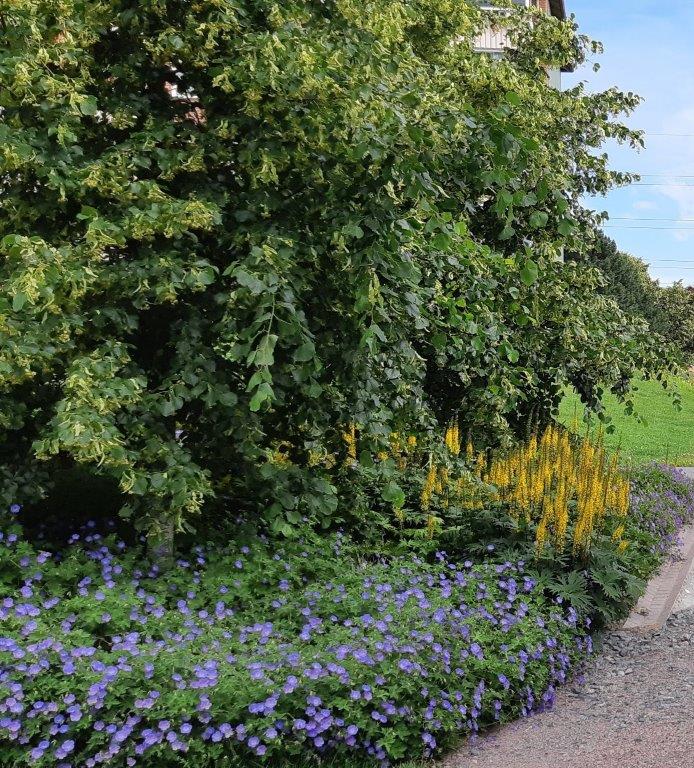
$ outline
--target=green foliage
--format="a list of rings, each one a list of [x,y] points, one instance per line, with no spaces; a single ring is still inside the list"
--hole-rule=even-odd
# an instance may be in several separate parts
[[[660,290],[660,308],[665,318],[663,330],[660,332],[679,348],[688,362],[694,365],[694,287],[685,287],[681,281]]]
[[[673,345],[680,353],[686,362],[694,361],[694,289],[685,287],[681,281],[671,286],[664,287],[650,277],[647,265],[640,259],[618,250],[615,241],[596,230],[594,246],[588,250],[587,261],[599,268],[605,279],[605,283],[600,289],[602,293],[613,298],[625,313],[646,319],[653,331],[661,336],[664,344]]]
[[[663,364],[644,322],[627,321],[613,302],[596,292],[600,275],[583,264],[562,262],[563,248],[582,253],[590,218],[578,201],[630,177],[609,171],[599,149],[606,137],[637,144],[641,138],[616,120],[639,104],[633,94],[552,90],[544,67],[579,61],[593,48],[571,25],[537,14],[532,26],[522,12],[508,18],[512,34],[522,39],[518,54],[500,62],[473,53],[472,40],[484,21],[477,5],[451,0],[424,2],[238,2],[23,0],[1,9],[0,96],[0,459],[9,478],[33,476],[32,491],[45,486],[36,464],[52,475],[75,463],[114,479],[125,498],[123,513],[158,536],[173,523],[182,528],[216,498],[265,519],[274,532],[289,533],[302,518],[326,525],[350,517],[350,487],[340,507],[334,469],[309,458],[341,452],[344,425],[358,423],[372,455],[401,426],[426,434],[458,412],[465,428],[491,438],[551,413],[567,380],[594,398],[598,382],[628,381],[636,367],[656,368]],[[270,461],[278,440],[289,443],[290,464]]]

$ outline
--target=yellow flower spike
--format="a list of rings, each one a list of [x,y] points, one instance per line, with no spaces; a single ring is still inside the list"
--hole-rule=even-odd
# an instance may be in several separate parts
[[[536,556],[539,557],[544,549],[547,538],[547,522],[544,517],[540,521],[536,533]]]
[[[624,525],[619,525],[615,530],[612,536],[612,541],[616,543],[617,542],[621,541],[623,535],[625,530]]]
[[[353,462],[356,461],[357,455],[357,447],[356,426],[354,423],[350,423],[347,431],[343,433],[343,439],[347,445],[347,458]]]
[[[421,495],[421,503],[422,509],[426,510],[429,508],[432,496],[437,480],[437,467],[430,459],[430,465]]]
[[[466,447],[466,457],[469,462],[473,461],[474,455],[474,447],[472,441],[468,441]]]
[[[555,536],[555,543],[556,547],[559,552],[563,551],[565,542],[569,516],[568,511],[568,506],[566,496],[565,486],[561,484],[558,490],[554,502]]]
[[[416,436],[412,435],[409,435],[407,439],[407,444],[410,449],[415,448],[417,444],[417,440]]]
[[[449,451],[454,455],[459,455],[460,451],[459,428],[456,423],[451,423],[446,430],[445,437],[445,444]]]
[[[426,526],[427,538],[432,539],[436,533],[437,525],[437,519],[434,515],[430,514],[427,517]]]

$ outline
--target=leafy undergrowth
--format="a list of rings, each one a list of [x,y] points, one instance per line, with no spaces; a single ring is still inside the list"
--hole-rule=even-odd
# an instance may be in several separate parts
[[[493,722],[508,720],[552,704],[555,686],[564,681],[591,646],[573,608],[548,600],[519,563],[481,564],[448,562],[442,554],[431,564],[411,556],[373,562],[362,561],[342,535],[275,548],[271,542],[255,537],[233,548],[200,547],[165,575],[143,562],[140,550],[89,527],[53,554],[26,541],[18,522],[4,524],[0,549],[0,766],[199,766],[271,764],[287,761],[305,766],[324,759],[386,763],[399,758],[417,759]]]
[[[694,522],[694,481],[688,477],[679,469],[658,464],[650,464],[634,473],[634,491],[632,495],[632,512],[628,519],[630,535],[635,539],[640,536],[644,540],[643,547],[648,548],[653,558],[648,576],[656,569],[669,554],[677,543],[683,526]]]
[[[597,627],[624,619],[645,589],[647,583],[673,551],[683,526],[694,521],[694,482],[677,469],[665,465],[649,464],[633,472],[630,479],[631,490],[628,514],[619,520],[619,527],[612,533],[594,528],[589,549],[583,553],[545,549],[539,558],[535,559],[536,543],[530,532],[504,523],[503,516],[493,510],[478,510],[476,517],[476,542],[467,548],[476,556],[481,555],[491,541],[498,556],[511,560],[524,559],[528,562],[528,572],[547,592],[560,597],[574,606],[582,616],[590,617]]]
[[[528,565],[509,556],[524,551],[518,540],[481,545],[475,562],[438,553],[429,560],[411,553],[369,558],[343,534],[320,537],[307,533],[303,541],[283,544],[236,531],[237,544],[197,546],[165,574],[146,562],[140,545],[126,545],[113,530],[102,536],[93,523],[60,544],[27,537],[16,515],[3,519],[0,536],[0,767],[180,766],[317,765],[341,767],[423,759],[494,722],[505,721],[551,706],[556,686],[571,676],[592,646],[580,616],[605,616],[607,611],[628,611],[638,590],[670,553],[683,525],[694,518],[694,483],[670,468],[651,465],[634,475],[630,512],[624,520],[624,548],[596,545],[585,563],[533,558],[534,539],[527,539]]]

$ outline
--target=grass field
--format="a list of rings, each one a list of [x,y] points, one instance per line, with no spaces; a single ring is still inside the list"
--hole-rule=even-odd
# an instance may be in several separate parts
[[[681,466],[694,466],[694,384],[693,380],[677,379],[677,386],[682,398],[682,410],[676,410],[669,395],[659,382],[638,380],[635,402],[637,413],[646,421],[642,424],[636,417],[626,415],[623,408],[612,395],[605,396],[605,406],[617,431],[604,437],[607,446],[613,449],[619,446],[624,459],[639,465],[653,460],[664,461]],[[560,418],[563,423],[570,424],[575,413],[581,421],[585,412],[575,392],[569,391],[562,402],[560,409]]]

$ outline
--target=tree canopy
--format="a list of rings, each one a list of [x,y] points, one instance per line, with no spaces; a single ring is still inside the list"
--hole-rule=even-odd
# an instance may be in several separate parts
[[[525,10],[512,11],[506,20],[518,49],[501,61],[474,53],[473,38],[486,21],[476,4],[454,0],[295,0],[278,4],[267,0],[18,0],[0,10],[0,404],[2,490],[15,501],[42,492],[61,469],[77,465],[115,479],[124,495],[124,512],[151,530],[166,520],[182,525],[215,496],[285,532],[304,516],[325,522],[349,515],[349,489],[338,485],[347,428],[355,424],[367,455],[401,428],[432,436],[451,418],[483,440],[499,440],[529,417],[552,412],[563,384],[574,382],[588,400],[606,386],[626,381],[637,366],[655,372],[662,364],[645,322],[625,317],[612,299],[598,293],[599,273],[585,264],[563,258],[564,249],[584,253],[592,219],[579,200],[629,178],[610,171],[600,147],[608,137],[638,145],[641,138],[618,121],[639,103],[633,93],[553,90],[545,68],[579,62],[598,49],[569,23]]]

